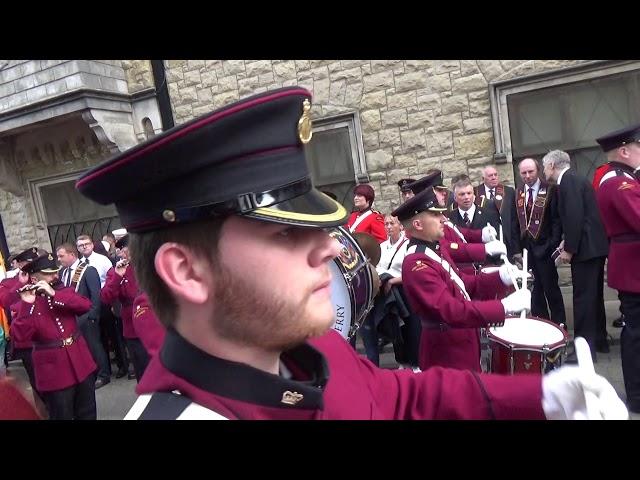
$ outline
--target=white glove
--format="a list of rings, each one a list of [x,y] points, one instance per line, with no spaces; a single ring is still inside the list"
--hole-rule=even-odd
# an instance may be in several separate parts
[[[482,241],[483,243],[487,243],[493,240],[497,239],[497,233],[494,227],[490,225],[485,226],[487,227],[483,227],[482,232]]]
[[[526,289],[520,289],[509,295],[501,300],[506,313],[516,314],[520,314],[524,310],[529,311],[531,308],[531,292]]]
[[[521,271],[514,265],[509,263],[505,263],[499,267],[499,271],[500,277],[504,285],[509,286],[514,286],[518,289],[518,285],[513,284],[512,277],[516,279],[521,278]]]
[[[490,256],[497,255],[506,255],[507,253],[506,245],[502,241],[498,240],[492,240],[485,244],[485,248],[486,254]]]
[[[578,420],[582,419],[595,420],[599,419],[612,420],[626,420],[630,417],[626,407],[611,384],[602,376],[586,371],[578,366],[564,366],[543,376],[542,383],[543,396],[542,405],[546,418],[550,420]],[[593,393],[595,397],[594,402],[597,412],[597,418],[589,417],[586,406],[585,391]]]

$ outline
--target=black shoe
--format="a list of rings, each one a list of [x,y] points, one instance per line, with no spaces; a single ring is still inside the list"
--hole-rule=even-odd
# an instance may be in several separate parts
[[[109,383],[110,383],[110,380],[108,379],[98,378],[95,383],[95,388],[96,390],[104,386]]]
[[[117,373],[115,374],[115,378],[119,379],[127,375],[127,370],[123,369],[119,369]]]
[[[130,380],[136,379],[136,377],[135,373],[133,373],[129,372],[127,378]]]
[[[624,325],[624,321],[623,316],[620,316],[612,322],[612,326],[615,328],[622,328]]]
[[[610,353],[610,348],[608,342],[605,342],[605,343],[597,345],[596,346],[596,352],[601,353]]]

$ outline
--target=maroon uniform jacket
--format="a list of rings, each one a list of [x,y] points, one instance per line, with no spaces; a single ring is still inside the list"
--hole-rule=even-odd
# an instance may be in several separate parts
[[[359,232],[366,233],[377,239],[380,244],[388,239],[384,225],[384,218],[379,212],[368,209],[361,212],[352,212],[346,225],[349,230],[361,215],[365,215],[368,211],[372,212],[358,224],[353,232]]]
[[[132,265],[130,263],[122,277],[118,275],[113,267],[107,272],[105,284],[100,293],[100,297],[102,302],[110,305],[119,300],[121,303],[121,316],[123,328],[123,337],[131,339],[138,337],[133,326],[133,302],[139,291],[138,285]]]
[[[435,366],[480,371],[480,349],[478,328],[503,323],[505,319],[504,307],[499,300],[480,300],[503,295],[507,290],[501,280],[498,272],[476,275],[468,275],[458,270],[447,251],[435,243],[428,244],[414,238],[409,247],[403,263],[402,271],[403,285],[413,312],[422,319],[419,365],[422,370]],[[448,262],[463,282],[467,292],[473,301],[467,300],[461,290],[442,265],[423,253],[429,245],[439,256]]]
[[[607,172],[602,176],[603,181],[597,191],[597,202],[606,231],[608,237],[610,241],[607,272],[608,285],[612,288],[626,292],[640,293],[640,182],[633,176],[633,169],[624,164],[616,162],[609,162],[611,175]]]
[[[477,229],[469,229],[457,227],[469,243],[465,243],[455,231],[453,228],[446,224],[444,226],[444,236],[440,243],[441,247],[446,249],[453,260],[458,264],[480,262],[485,262],[487,257],[485,247],[482,241],[482,231]]]
[[[166,330],[153,311],[146,295],[142,293],[135,298],[133,306],[133,325],[135,332],[150,356],[157,354],[165,340]]]
[[[56,290],[55,298],[40,293],[33,304],[20,301],[17,315],[12,324],[12,335],[19,341],[33,341],[34,347],[32,356],[37,389],[41,392],[61,390],[80,383],[96,370],[96,365],[84,339],[80,334],[76,321],[76,315],[81,315],[90,310],[92,304],[90,300],[76,293],[72,288],[64,287]],[[69,344],[63,345],[63,339],[72,339]]]
[[[545,419],[542,407],[542,384],[540,375],[503,376],[436,368],[417,374],[407,370],[386,370],[378,368],[365,358],[358,356],[354,349],[334,330],[282,354],[281,360],[292,374],[292,378],[267,373],[240,363],[227,361],[207,354],[186,341],[170,328],[160,354],[152,358],[136,390],[140,394],[178,390],[189,399],[230,419],[280,419],[301,420],[324,419]]]
[[[21,298],[16,292],[22,285],[17,276],[16,277],[4,279],[0,283],[0,308],[5,308],[11,311],[12,322],[15,317]],[[17,349],[24,349],[32,347],[32,342],[29,340],[25,340],[21,341],[13,336],[12,341],[12,348]]]

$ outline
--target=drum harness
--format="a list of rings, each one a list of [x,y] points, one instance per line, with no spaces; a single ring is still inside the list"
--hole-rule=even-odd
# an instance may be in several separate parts
[[[407,255],[414,253],[422,253],[429,257],[432,260],[440,264],[443,269],[448,273],[450,277],[460,290],[466,300],[470,302],[470,297],[461,278],[457,274],[446,260],[442,258],[434,251],[426,245],[410,245],[407,250]],[[423,319],[423,325],[428,326],[428,328],[437,329],[443,331],[449,328],[449,326],[442,322],[425,322]]]

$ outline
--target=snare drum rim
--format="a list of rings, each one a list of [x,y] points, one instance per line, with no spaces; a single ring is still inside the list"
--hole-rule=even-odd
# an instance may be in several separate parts
[[[543,346],[510,342],[502,338],[498,337],[491,332],[491,328],[486,328],[486,334],[489,340],[509,348],[515,351],[518,350],[523,350],[539,352],[551,351],[567,346],[569,337],[567,331],[563,329],[553,322],[536,316],[526,316],[525,319],[541,321],[548,324],[560,330],[563,335],[563,340],[561,340],[552,344],[544,344]],[[520,316],[506,316],[505,319],[520,319]]]

